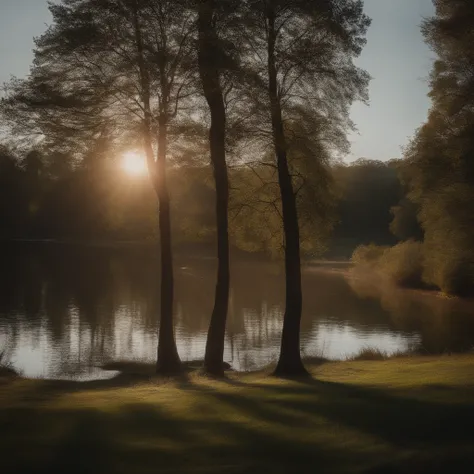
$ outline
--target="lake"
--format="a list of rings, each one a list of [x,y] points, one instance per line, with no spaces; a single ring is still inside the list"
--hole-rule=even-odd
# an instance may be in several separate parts
[[[87,248],[50,244],[24,245],[7,247],[0,254],[0,351],[14,367],[28,377],[90,379],[107,377],[114,374],[99,369],[100,365],[115,360],[155,361],[157,344],[159,295],[159,262],[154,252],[144,249],[121,249]],[[332,359],[343,359],[355,354],[365,347],[374,347],[390,353],[416,348],[430,354],[470,351],[474,345],[474,303],[465,301],[452,300],[410,291],[398,290],[372,282],[370,278],[349,278],[340,268],[313,264],[305,266],[303,274],[304,310],[302,325],[302,350],[305,357],[320,356]],[[239,256],[232,260],[232,282],[224,358],[237,370],[255,370],[275,362],[278,354],[284,306],[284,283],[280,263]],[[182,360],[197,360],[203,358],[208,323],[212,308],[215,279],[215,261],[201,256],[179,255],[175,262],[176,295],[175,316],[178,349]]]

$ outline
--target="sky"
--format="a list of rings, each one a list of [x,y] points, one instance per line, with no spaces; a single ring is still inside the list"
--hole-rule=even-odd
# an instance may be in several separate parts
[[[359,103],[353,106],[351,115],[359,130],[359,134],[351,136],[352,148],[352,158],[360,157],[384,160],[401,157],[403,146],[407,144],[417,128],[424,122],[431,104],[427,96],[429,88],[428,78],[434,56],[423,40],[420,29],[422,19],[434,15],[434,9],[431,0],[365,0],[365,11],[373,20],[367,36],[367,44],[357,64],[367,70],[372,77],[369,91],[370,95],[370,107]]]
[[[434,12],[431,0],[365,0],[365,11],[372,19],[372,24],[367,36],[367,45],[357,63],[369,72],[373,79],[370,86],[370,106],[357,103],[353,106],[351,116],[358,129],[358,134],[351,134],[352,152],[347,159],[352,160],[360,157],[383,160],[401,157],[403,147],[426,118],[430,105],[427,80],[434,55],[424,43],[420,30],[420,24],[424,17],[431,16]],[[12,76],[23,77],[27,75],[33,58],[33,37],[41,35],[51,21],[46,0],[0,0],[0,85]]]

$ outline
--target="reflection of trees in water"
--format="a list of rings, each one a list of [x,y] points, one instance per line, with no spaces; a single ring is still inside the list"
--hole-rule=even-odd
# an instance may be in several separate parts
[[[10,327],[6,326],[0,334],[0,366],[7,366],[10,364],[13,351],[14,351],[15,344],[17,337],[17,335],[13,333]]]
[[[20,252],[7,252],[0,268],[0,334],[8,334],[12,353],[21,360],[21,349],[27,346],[47,360],[49,375],[82,371],[105,360],[139,358],[155,360],[159,296],[159,272],[158,257],[150,255],[150,249],[136,250],[87,249],[75,247],[46,246],[42,249],[22,247]],[[324,273],[310,268],[305,271],[303,282],[304,297],[303,338],[309,353],[319,352],[314,346],[321,328],[350,329],[356,337],[369,331],[384,334],[391,331],[406,337],[419,332],[424,347],[430,352],[461,351],[473,347],[474,322],[467,309],[454,302],[432,297],[418,299],[413,293],[377,288],[362,280],[347,280],[340,276]],[[226,359],[239,367],[248,369],[265,365],[276,357],[280,341],[284,295],[284,280],[277,264],[239,260],[233,262],[232,283],[226,341]],[[216,268],[213,260],[179,257],[176,263],[176,322],[179,349],[184,359],[196,359],[202,357],[213,301]]]
[[[316,270],[309,270],[305,275],[303,286],[305,297],[305,307],[308,324],[318,324],[321,320],[338,322],[357,330],[370,328],[375,329],[396,329],[391,323],[390,316],[385,312],[376,298],[369,298],[354,291],[349,281],[340,275],[323,272]]]
[[[267,363],[269,355],[267,349],[270,340],[276,345],[280,343],[281,317],[280,308],[283,301],[281,289],[282,283],[280,274],[275,272],[271,265],[251,262],[233,262],[232,277],[227,327],[225,357],[232,363],[248,368]],[[194,259],[176,274],[178,306],[177,325],[182,336],[193,339],[200,352],[188,357],[202,357],[209,320],[212,308],[215,279],[215,266],[211,261]]]
[[[443,298],[428,294],[394,287],[388,284],[382,284],[366,279],[350,279],[349,284],[359,298],[363,298],[379,302],[383,309],[390,318],[392,326],[399,331],[419,333],[421,340],[419,349],[433,354],[438,354],[448,352],[465,352],[471,350],[474,346],[474,320],[472,316],[474,308],[474,302]]]
[[[51,373],[73,372],[105,359],[143,357],[153,359],[155,355],[159,296],[159,263],[156,258],[150,258],[149,251],[123,251],[45,246],[39,252],[32,248],[11,256],[9,265],[2,268],[0,274],[6,294],[0,297],[0,311],[2,328],[10,327],[18,352],[26,341],[36,340],[35,346],[48,354]],[[280,307],[283,301],[280,276],[271,266],[251,263],[236,263],[230,305],[226,352],[229,357],[240,359],[242,353],[254,354],[254,358],[267,357],[261,353],[269,339],[279,343],[281,323]],[[187,355],[191,358],[201,357],[213,302],[215,267],[213,260],[189,259],[185,265],[177,261],[176,282],[177,311],[176,323],[183,351],[195,341],[193,350]]]

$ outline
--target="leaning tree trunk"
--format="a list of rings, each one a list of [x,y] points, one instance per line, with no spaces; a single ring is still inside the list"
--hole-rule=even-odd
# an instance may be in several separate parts
[[[274,11],[270,7],[267,13],[268,31],[268,71],[269,85],[268,89],[270,101],[273,138],[277,163],[279,185],[281,196],[285,245],[285,267],[286,301],[279,360],[275,372],[278,376],[289,376],[307,374],[301,359],[300,350],[300,328],[302,309],[302,299],[299,228],[296,200],[287,158],[287,146],[282,117],[282,113],[277,81],[277,70],[275,60],[275,52],[276,36]]]
[[[229,270],[228,205],[229,197],[229,187],[225,146],[226,122],[226,114],[219,74],[219,66],[217,62],[217,36],[214,24],[214,0],[200,0],[198,14],[199,52],[199,70],[204,93],[211,113],[211,125],[209,134],[211,163],[213,167],[216,191],[217,252],[218,262],[217,279],[214,305],[207,339],[204,363],[205,371],[211,375],[223,376],[224,372],[223,359],[226,321],[228,308],[230,277]]]
[[[159,127],[156,187],[159,203],[159,224],[161,259],[161,288],[160,311],[160,323],[157,364],[157,372],[163,374],[172,374],[181,371],[181,362],[178,353],[174,334],[173,315],[174,284],[173,269],[170,204],[167,180],[166,158],[167,152],[167,125],[160,120]]]
[[[180,372],[181,364],[177,350],[173,327],[173,309],[174,287],[171,236],[170,201],[167,183],[166,157],[167,153],[167,125],[166,116],[159,116],[158,151],[156,162],[154,156],[152,133],[151,93],[151,83],[148,69],[145,61],[141,27],[139,21],[138,6],[136,2],[133,12],[135,37],[141,85],[141,93],[144,111],[144,128],[143,132],[145,149],[150,178],[157,195],[159,207],[159,223],[161,262],[160,324],[157,363],[157,372],[168,375]]]

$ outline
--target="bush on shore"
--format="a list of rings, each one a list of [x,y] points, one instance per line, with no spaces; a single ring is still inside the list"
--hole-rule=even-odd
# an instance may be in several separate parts
[[[423,354],[422,349],[414,346],[410,347],[405,350],[401,350],[394,352],[390,353],[386,351],[376,348],[376,347],[367,346],[362,348],[359,352],[352,356],[347,359],[349,361],[381,361],[393,359],[398,358],[419,357]]]
[[[383,255],[386,250],[391,247],[385,246],[378,246],[372,243],[368,245],[359,245],[354,251],[352,255],[351,260],[355,265],[368,267],[372,267],[376,265],[379,261]]]
[[[474,259],[467,253],[463,253],[448,243],[443,247],[436,249],[431,248],[428,244],[411,240],[397,244],[393,247],[380,247],[373,244],[360,246],[355,250],[351,259],[356,268],[369,269],[388,279],[397,286],[409,288],[436,288],[448,295],[466,297],[474,295]]]
[[[425,252],[427,255],[424,271],[424,279],[427,284],[433,285],[440,289],[445,294],[463,297],[474,296],[474,256],[469,252],[463,251],[458,247],[454,247],[451,242],[443,246],[439,245],[435,249],[427,248],[427,244],[424,244],[426,249]]]
[[[373,244],[360,246],[353,252],[352,261],[357,267],[369,268],[383,275],[392,281],[396,285],[404,287],[423,287],[423,274],[424,260],[422,244],[414,241],[408,241],[398,244],[393,247],[379,247]]]

